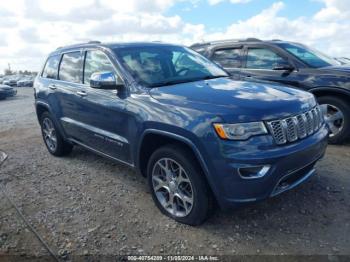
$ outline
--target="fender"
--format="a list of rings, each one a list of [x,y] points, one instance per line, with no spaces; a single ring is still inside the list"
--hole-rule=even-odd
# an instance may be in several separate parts
[[[190,147],[195,155],[196,159],[198,160],[201,167],[207,179],[208,183],[214,194],[215,195],[217,195],[218,190],[216,189],[215,185],[212,181],[208,167],[202,155],[195,144],[189,139],[183,136],[166,131],[155,129],[147,129],[142,133],[140,141],[137,148],[137,159],[135,167],[136,165],[137,172],[141,172],[140,169],[140,153],[142,142],[147,134],[157,134],[165,136],[184,143]]]

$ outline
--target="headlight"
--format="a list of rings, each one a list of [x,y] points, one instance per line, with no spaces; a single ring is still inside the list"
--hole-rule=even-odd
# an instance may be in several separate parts
[[[246,140],[253,136],[265,134],[269,133],[268,132],[263,122],[252,122],[250,123],[228,124],[217,124],[219,123],[214,124],[214,127],[219,137],[223,139],[234,140]]]

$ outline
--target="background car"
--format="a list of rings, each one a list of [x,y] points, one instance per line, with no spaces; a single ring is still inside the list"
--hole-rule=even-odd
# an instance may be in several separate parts
[[[342,64],[346,65],[349,64],[350,64],[350,58],[344,57],[336,57],[335,59]]]
[[[1,84],[7,85],[12,87],[16,87],[17,85],[18,80],[20,79],[19,76],[10,76],[7,80],[3,81],[3,83]]]
[[[17,91],[13,88],[9,86],[0,84],[0,100],[6,99],[6,98],[14,96],[17,94]]]
[[[329,127],[331,132],[329,139],[330,143],[341,143],[350,138],[350,66],[342,65],[334,59],[302,44],[278,40],[263,41],[255,38],[250,38],[243,40],[226,40],[195,44],[190,47],[220,65],[235,79],[249,81],[272,81],[291,86],[312,92],[317,98],[319,104],[321,104]]]
[[[34,78],[31,76],[27,76],[23,78],[22,78],[18,81],[17,82],[17,87],[33,87]]]

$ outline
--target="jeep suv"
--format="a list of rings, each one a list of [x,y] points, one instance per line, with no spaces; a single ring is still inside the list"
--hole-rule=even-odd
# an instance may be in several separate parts
[[[105,44],[94,42],[60,48],[51,53],[34,83],[36,112],[41,126],[43,138],[49,152],[55,156],[62,156],[69,153],[75,144],[133,168],[147,178],[156,206],[166,215],[180,222],[195,225],[201,224],[211,212],[214,202],[223,207],[233,207],[275,196],[300,184],[315,173],[314,165],[324,154],[327,144],[328,130],[314,96],[310,93],[272,84],[241,82],[230,79],[227,73],[214,63],[188,48],[169,44],[155,43],[139,43]]]
[[[330,143],[336,144],[341,143],[350,138],[350,67],[341,64],[334,59],[327,56],[302,44],[277,40],[267,41],[262,41],[258,39],[251,38],[244,40],[232,40],[218,41],[196,44],[191,47],[213,61],[219,64],[231,74],[234,79],[248,81],[265,80],[272,81],[312,92],[316,97],[324,113],[328,125],[330,129]]]

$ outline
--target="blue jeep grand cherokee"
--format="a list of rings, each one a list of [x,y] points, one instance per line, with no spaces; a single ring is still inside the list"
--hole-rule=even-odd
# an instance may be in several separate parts
[[[69,153],[74,145],[80,145],[94,152],[134,168],[148,179],[154,201],[163,213],[182,223],[197,225],[204,221],[216,202],[222,207],[232,207],[274,196],[296,186],[315,173],[314,165],[325,153],[328,131],[324,123],[322,114],[312,94],[272,84],[263,84],[234,81],[219,67],[202,56],[184,47],[173,45],[156,43],[103,44],[96,42],[82,44],[60,48],[50,54],[34,85],[37,113],[45,143],[50,153],[56,156],[62,156]]]

